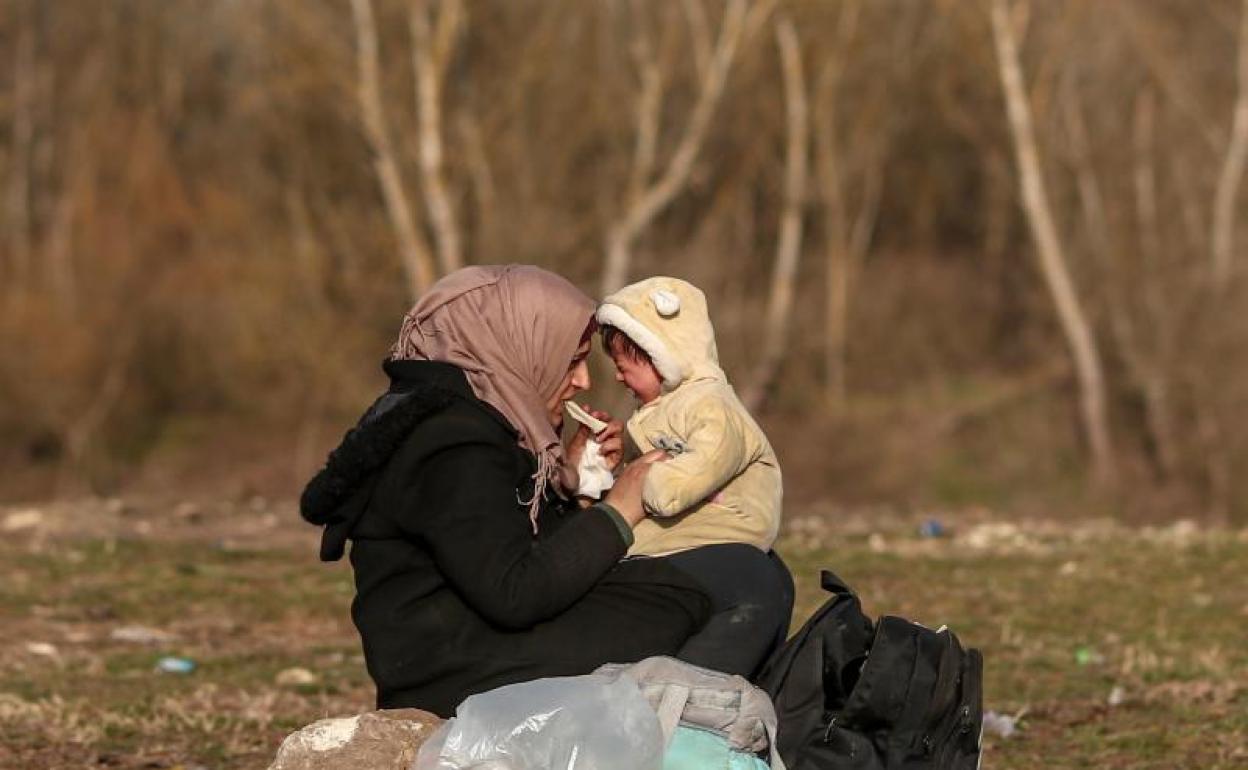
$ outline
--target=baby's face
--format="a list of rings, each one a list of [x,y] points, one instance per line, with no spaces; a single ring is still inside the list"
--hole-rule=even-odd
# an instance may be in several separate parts
[[[648,403],[658,398],[661,393],[661,378],[653,365],[646,361],[634,359],[622,352],[611,351],[610,354],[616,369],[616,380],[625,385],[642,404]]]

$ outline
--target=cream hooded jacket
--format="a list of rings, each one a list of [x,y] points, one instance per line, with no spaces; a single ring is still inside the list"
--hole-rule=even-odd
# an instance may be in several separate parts
[[[662,394],[652,402],[642,405],[627,422],[627,435],[642,453],[661,447],[673,457],[651,467],[643,491],[643,502],[650,517],[638,524],[630,555],[664,555],[708,544],[744,542],[765,550],[774,543],[780,522],[782,495],[781,471],[771,445],[737,397],[719,365],[713,330],[703,292],[683,280],[665,277],[655,277],[630,285],[606,298],[596,314],[600,324],[617,327],[649,355],[662,380]]]

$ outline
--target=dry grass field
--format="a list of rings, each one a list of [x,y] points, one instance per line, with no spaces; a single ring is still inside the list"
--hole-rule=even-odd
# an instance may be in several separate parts
[[[315,561],[315,533],[299,525],[292,507],[257,499],[238,504],[196,505],[100,501],[0,511],[0,618],[0,767],[27,770],[79,768],[240,770],[265,767],[284,734],[309,720],[370,709],[372,694],[347,611],[352,592],[348,567]],[[1132,530],[1119,525],[1009,522],[976,512],[943,516],[944,536],[920,538],[915,521],[889,516],[793,517],[782,550],[799,580],[799,619],[818,603],[817,570],[830,566],[858,588],[869,614],[899,613],[929,624],[947,623],[986,655],[986,709],[1018,718],[1018,731],[1008,738],[986,735],[986,768],[1241,768],[1248,765],[1248,532],[1206,531],[1189,525]],[[190,673],[161,673],[156,664],[167,655],[195,661]]]

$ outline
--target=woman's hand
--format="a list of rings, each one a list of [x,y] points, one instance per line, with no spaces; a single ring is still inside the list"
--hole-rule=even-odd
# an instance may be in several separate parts
[[[571,468],[570,475],[565,469],[564,478],[576,480],[575,470],[585,450],[585,446],[591,437],[600,445],[600,451],[610,470],[615,470],[622,458],[623,446],[622,434],[623,430],[623,422],[612,418],[608,412],[585,407],[591,415],[607,423],[607,427],[597,434],[592,434],[587,426],[578,423],[578,429],[572,436],[565,448],[565,468]],[[570,489],[574,490],[577,485],[574,483]]]
[[[603,500],[620,513],[630,527],[635,527],[645,516],[642,500],[642,494],[645,478],[653,463],[667,460],[668,454],[660,449],[655,449],[639,457],[627,465],[617,478],[614,485]]]

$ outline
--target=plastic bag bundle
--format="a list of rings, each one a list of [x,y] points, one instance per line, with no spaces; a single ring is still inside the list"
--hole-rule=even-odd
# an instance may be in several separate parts
[[[542,679],[503,687],[467,698],[457,709],[456,717],[448,721],[422,746],[413,770],[648,770],[660,770],[663,762],[664,739],[656,713],[629,677],[610,678],[600,675]]]

